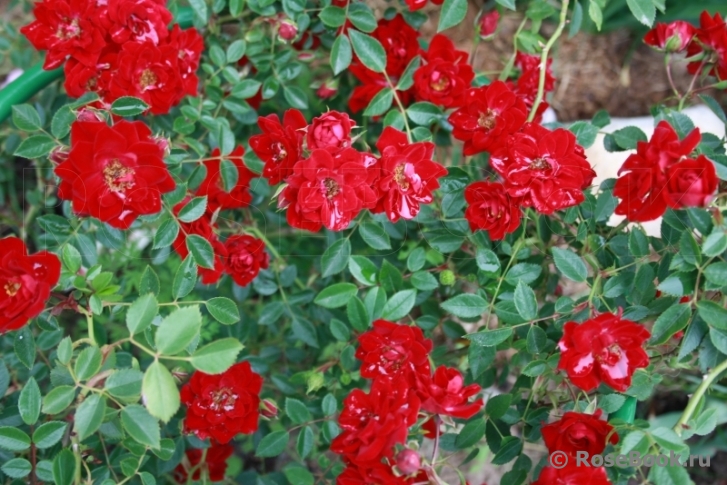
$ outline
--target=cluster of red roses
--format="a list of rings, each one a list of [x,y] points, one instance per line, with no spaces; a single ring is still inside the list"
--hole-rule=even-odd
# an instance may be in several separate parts
[[[290,109],[284,114],[283,122],[274,114],[259,118],[258,123],[263,133],[250,138],[250,146],[264,163],[263,175],[272,184],[285,183],[278,202],[280,209],[287,209],[287,221],[291,226],[315,232],[323,227],[335,231],[343,231],[362,210],[367,209],[373,213],[385,213],[393,223],[400,219],[412,219],[418,214],[421,204],[431,204],[433,191],[439,187],[438,178],[446,174],[446,170],[431,159],[434,151],[434,144],[428,142],[410,143],[405,134],[391,127],[385,128],[376,145],[380,152],[379,159],[369,152],[361,152],[353,148],[351,132],[355,124],[346,113],[331,111],[313,119],[310,126],[298,110]]]
[[[488,151],[490,155],[490,165],[501,178],[502,182],[478,181],[465,188],[465,198],[469,204],[465,214],[472,230],[487,230],[492,239],[501,239],[518,228],[522,214],[521,207],[533,207],[540,213],[547,214],[580,204],[584,199],[583,190],[591,184],[595,174],[586,159],[583,148],[577,144],[574,134],[564,129],[548,130],[536,122],[526,122],[528,110],[523,97],[503,82],[497,81],[488,86],[472,89],[467,92],[465,105],[450,115],[454,138],[464,141],[464,155],[472,155]]]
[[[700,26],[696,27],[684,21],[676,21],[668,24],[664,23],[659,23],[645,35],[644,41],[657,49],[673,53],[685,51],[689,59],[688,72],[694,75],[706,73],[722,80],[727,80],[727,24],[720,14],[716,12],[713,17],[705,10],[700,17]]]
[[[58,283],[61,271],[61,264],[59,258],[54,254],[44,251],[29,256],[26,246],[21,239],[14,237],[0,238],[0,334],[19,329],[27,324],[29,320],[39,315],[50,297],[52,288]]]
[[[589,458],[602,453],[610,442],[613,446],[619,442],[619,436],[614,432],[614,428],[601,418],[602,412],[599,408],[593,415],[575,412],[566,412],[560,420],[544,426],[540,429],[549,452],[549,463],[541,472],[537,481],[532,485],[573,485],[577,484],[602,485],[611,485],[604,467],[593,467],[583,464],[579,464],[576,459],[579,452],[586,452]]]
[[[682,140],[667,121],[660,121],[649,142],[639,141],[637,145],[637,151],[626,159],[619,171],[619,176],[614,187],[614,195],[622,200],[615,209],[616,214],[625,215],[629,221],[636,221],[640,222],[653,220],[663,215],[668,207],[676,209],[691,207],[705,207],[712,199],[719,183],[714,163],[702,154],[693,159],[689,157],[701,140],[699,129],[695,129]]]
[[[338,419],[343,432],[331,442],[331,450],[341,455],[347,466],[336,482],[340,485],[358,485],[362,483],[383,483],[393,485],[404,485],[428,481],[426,470],[422,468],[419,454],[405,447],[395,457],[396,445],[404,445],[409,433],[409,428],[417,422],[421,414],[427,419],[423,427],[428,438],[439,438],[440,415],[468,420],[482,408],[481,398],[470,403],[469,399],[479,393],[481,389],[477,383],[465,386],[462,374],[457,369],[441,366],[432,374],[429,361],[429,353],[432,349],[432,341],[426,338],[418,327],[398,324],[383,320],[373,322],[373,329],[359,336],[359,346],[355,355],[362,363],[360,372],[362,377],[373,380],[369,394],[359,389],[354,390],[344,399],[344,409]]]
[[[66,91],[70,96],[79,97],[87,92],[96,92],[106,104],[124,96],[133,96],[142,99],[150,105],[150,111],[155,114],[165,114],[186,95],[196,95],[198,87],[197,69],[204,44],[201,35],[194,29],[183,30],[176,24],[169,30],[172,15],[164,0],[43,0],[34,4],[35,21],[20,29],[37,50],[46,50],[44,68],[49,70],[64,65]]]
[[[210,438],[210,446],[207,450],[204,462],[201,462],[203,450],[195,449],[186,450],[188,465],[180,464],[175,471],[175,475],[180,483],[185,483],[190,470],[194,469],[193,479],[198,481],[204,466],[211,481],[220,481],[224,479],[227,458],[233,453],[233,447],[229,442],[238,434],[252,434],[258,429],[259,410],[261,402],[259,396],[262,386],[263,378],[252,370],[249,362],[242,362],[234,365],[222,374],[210,375],[196,371],[181,390],[181,401],[187,412],[184,422],[184,430],[188,433],[194,433],[201,441]]]

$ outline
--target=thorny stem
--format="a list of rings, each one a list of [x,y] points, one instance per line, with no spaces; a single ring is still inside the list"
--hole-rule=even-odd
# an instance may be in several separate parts
[[[532,108],[527,120],[529,122],[533,121],[544,96],[545,84],[546,79],[548,55],[551,49],[562,33],[567,21],[567,13],[569,4],[569,0],[563,0],[561,8],[559,23],[554,33],[544,47],[541,56],[538,91]]]
[[[677,435],[681,436],[683,430],[696,410],[702,398],[712,384],[722,372],[727,371],[727,359],[712,370],[709,374],[705,375],[703,381],[691,397],[682,415],[674,427],[674,430]]]

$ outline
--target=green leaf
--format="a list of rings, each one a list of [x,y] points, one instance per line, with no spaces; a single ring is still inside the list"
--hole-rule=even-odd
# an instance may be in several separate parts
[[[389,236],[380,225],[370,222],[365,222],[360,224],[359,229],[359,233],[366,244],[374,249],[381,250],[386,250],[391,249],[391,245]]]
[[[308,109],[308,94],[299,87],[297,86],[289,85],[283,87],[283,93],[286,100],[289,104],[291,106],[298,109]]]
[[[67,423],[59,421],[51,421],[42,424],[33,432],[32,440],[36,447],[40,449],[44,449],[49,448],[59,442],[65,434]]]
[[[469,339],[472,343],[472,345],[481,346],[496,346],[509,338],[512,334],[512,328],[507,327],[491,330],[486,330],[467,335],[465,338]]]
[[[63,247],[62,254],[62,260],[69,272],[74,273],[78,272],[81,267],[82,263],[81,255],[77,249],[71,244],[67,244]]]
[[[487,273],[491,273],[495,274],[499,273],[501,267],[499,259],[496,254],[492,251],[488,249],[479,248],[476,253],[476,263],[479,269]]]
[[[42,404],[42,412],[50,415],[57,414],[65,410],[72,402],[75,396],[75,387],[66,385],[53,388],[43,399]]]
[[[296,448],[301,458],[304,459],[310,454],[313,448],[314,444],[314,435],[313,431],[310,426],[306,426],[299,434],[297,439]]]
[[[467,7],[468,5],[467,0],[445,0],[443,5],[442,5],[437,32],[441,32],[457,25],[463,21],[467,12]]]
[[[340,273],[348,266],[351,255],[351,245],[349,239],[342,239],[335,242],[325,250],[321,258],[322,277],[328,277]]]
[[[114,115],[125,117],[129,117],[139,115],[148,109],[149,105],[142,100],[131,96],[124,96],[119,98],[112,103],[111,110]]]
[[[327,308],[337,308],[346,305],[350,299],[356,295],[357,291],[356,285],[349,283],[337,283],[324,289],[315,297],[314,302],[320,306]]]
[[[348,32],[352,46],[354,51],[365,67],[370,69],[375,72],[380,73],[384,72],[386,65],[386,52],[378,40],[368,35],[349,28]]]
[[[594,143],[598,134],[599,128],[587,121],[577,121],[569,126],[568,130],[572,132],[577,137],[577,143],[585,148],[591,147]]]
[[[290,484],[291,483],[298,485],[314,485],[315,481],[314,475],[306,468],[298,464],[290,463],[283,469],[283,473]]]
[[[231,325],[237,323],[240,319],[239,311],[235,302],[228,298],[222,297],[216,297],[209,300],[205,303],[207,309],[212,316],[218,321],[226,325]]]
[[[139,283],[139,294],[153,293],[158,296],[160,288],[159,278],[151,267],[147,266],[141,276]]]
[[[167,368],[160,361],[154,361],[145,372],[142,387],[142,398],[145,405],[150,414],[165,423],[171,419],[180,407],[180,394],[173,377]]]
[[[318,348],[319,346],[316,329],[310,321],[306,319],[296,315],[293,320],[291,327],[294,336],[300,340],[313,347]]]
[[[22,478],[28,475],[32,471],[32,466],[29,461],[23,458],[13,458],[4,463],[0,468],[4,474],[11,478],[15,478],[17,479]]]
[[[352,51],[351,44],[347,36],[342,34],[337,37],[332,46],[330,57],[330,61],[334,76],[339,74],[349,67],[352,60]]]
[[[521,281],[517,285],[514,294],[514,304],[519,314],[526,320],[534,320],[537,316],[538,310],[537,299],[532,289],[526,284]]]
[[[245,55],[246,49],[246,44],[243,39],[239,39],[234,41],[227,47],[226,54],[226,61],[231,64],[237,62]]]
[[[170,246],[178,236],[180,228],[177,220],[173,218],[169,218],[160,224],[154,235],[153,249],[158,249]]]
[[[207,207],[207,196],[201,197],[193,197],[179,212],[177,217],[181,222],[190,223],[195,221],[204,215]]]
[[[12,452],[18,452],[26,450],[30,447],[31,439],[25,432],[17,428],[8,426],[6,427],[0,427],[0,449]]]
[[[476,417],[467,423],[460,431],[455,440],[455,445],[457,449],[464,449],[476,445],[484,437],[486,428],[486,421],[480,417]]]
[[[494,396],[488,399],[485,409],[486,414],[492,419],[498,419],[505,415],[512,401],[512,394],[499,394],[501,395]]]
[[[346,20],[346,10],[340,7],[334,6],[327,6],[320,11],[319,16],[324,25],[334,28],[342,26]]]
[[[581,258],[570,250],[554,247],[552,250],[555,264],[557,268],[563,275],[572,280],[578,282],[585,282],[587,275],[587,269],[586,265]]]
[[[160,445],[160,429],[159,422],[153,417],[149,413],[145,408],[136,404],[127,406],[121,411],[121,422],[124,430],[135,440],[139,443],[154,449],[159,449]]]
[[[638,258],[647,256],[650,254],[648,237],[640,228],[632,228],[629,234],[629,243],[628,241],[629,250],[634,257]]]
[[[415,56],[409,63],[406,68],[404,72],[400,78],[396,86],[396,90],[401,91],[407,91],[412,87],[414,82],[413,77],[414,72],[418,69],[421,63],[421,59],[419,56]]]
[[[14,156],[30,159],[34,159],[42,157],[48,154],[56,145],[56,141],[48,135],[32,135],[21,142],[21,143],[15,151]]]
[[[724,354],[727,354],[727,330],[721,330],[716,327],[711,327],[709,333],[710,339],[715,348]]]
[[[347,262],[349,271],[354,278],[361,283],[367,286],[372,286],[376,284],[378,269],[374,263],[364,256],[352,256]]]
[[[54,457],[52,468],[52,474],[55,485],[72,485],[74,482],[74,478],[76,470],[76,462],[74,454],[71,450],[64,448]]]
[[[424,126],[428,126],[438,120],[442,115],[442,110],[433,104],[428,102],[417,102],[408,107],[406,111],[408,117],[415,123]]]
[[[79,381],[87,380],[97,374],[101,368],[102,362],[102,357],[101,352],[97,346],[88,346],[80,352],[74,366],[74,372]]]
[[[727,285],[727,263],[720,262],[710,264],[704,271],[704,274],[707,280],[717,285],[722,286]]]
[[[196,20],[201,26],[207,23],[209,16],[208,12],[208,8],[205,0],[190,0],[189,4],[192,8],[195,14]]]
[[[504,7],[512,10],[516,10],[516,5],[515,0],[496,0],[496,2]]]
[[[348,5],[348,17],[349,19],[357,29],[363,32],[370,33],[376,29],[377,25],[376,18],[370,8],[364,3],[352,3]]]
[[[350,338],[350,332],[348,326],[343,322],[334,318],[329,323],[329,329],[334,338],[339,341],[344,342],[348,341]]]
[[[712,97],[706,94],[702,94],[698,96],[722,122],[727,125],[727,116],[717,100]]]
[[[458,317],[465,318],[475,318],[481,316],[485,311],[487,307],[487,302],[479,295],[463,293],[447,300],[439,305],[447,312]]]
[[[21,391],[18,401],[18,410],[23,421],[24,422],[29,425],[33,425],[37,422],[41,409],[41,393],[38,385],[34,377],[31,376]]]
[[[72,123],[76,120],[76,115],[69,106],[62,106],[54,115],[51,122],[51,132],[54,137],[61,139],[65,137],[69,134]]]
[[[417,289],[421,291],[430,291],[436,289],[439,285],[437,280],[430,272],[424,271],[417,271],[411,275],[410,281],[412,285]]]
[[[547,343],[547,335],[543,329],[536,325],[531,325],[530,329],[529,329],[526,341],[526,347],[529,353],[534,355],[542,352],[545,350]]]
[[[17,128],[21,130],[31,132],[40,130],[42,127],[42,123],[39,115],[36,109],[32,106],[28,104],[21,104],[12,106],[12,119]]]
[[[32,368],[35,361],[36,347],[35,341],[29,327],[27,326],[16,332],[13,343],[15,353],[21,363],[30,370]]]
[[[680,239],[679,248],[679,253],[685,261],[695,266],[700,264],[702,259],[700,249],[690,231],[684,231]]]
[[[155,345],[158,351],[165,355],[173,355],[178,353],[187,348],[190,344],[198,335],[202,324],[202,317],[198,305],[193,305],[176,309],[162,320],[155,335]]]
[[[622,150],[627,150],[636,149],[637,142],[642,141],[647,141],[647,137],[643,131],[637,127],[633,126],[627,126],[614,132],[606,137],[611,137],[618,147]],[[591,4],[593,4],[592,0]]]
[[[371,323],[371,318],[366,307],[359,297],[354,297],[349,300],[346,310],[348,319],[354,329],[361,332],[366,331]],[[377,287],[370,291],[378,290]]]
[[[382,318],[386,320],[395,321],[399,320],[408,315],[414,306],[417,292],[411,289],[398,292],[391,296],[391,297],[384,306],[382,314]]]
[[[687,470],[687,469],[681,466],[654,466],[650,469],[648,477],[649,483],[653,483],[656,485],[693,485],[694,483],[691,479]]]
[[[390,108],[393,101],[394,91],[389,87],[385,87],[374,96],[366,108],[363,114],[365,116],[378,116],[383,114]]]
[[[702,253],[708,257],[714,257],[723,253],[727,248],[727,236],[723,230],[717,230],[705,238],[702,244]]]
[[[262,83],[254,79],[244,79],[235,85],[232,90],[230,94],[233,97],[243,99],[247,99],[252,97],[256,95],[260,90]]]
[[[105,390],[114,397],[121,399],[133,399],[140,396],[142,387],[143,373],[136,369],[118,369],[107,378],[104,385]]]
[[[217,340],[198,349],[191,357],[191,364],[198,370],[210,374],[220,374],[230,368],[235,362],[239,353],[243,349],[243,345],[235,338],[230,337]]]
[[[197,265],[209,269],[213,269],[215,265],[215,253],[209,241],[201,236],[194,234],[188,234],[186,237],[186,247],[194,259]]]
[[[649,342],[654,345],[660,345],[665,343],[675,334],[686,327],[691,317],[691,308],[689,304],[678,304],[670,307],[659,316],[654,324],[651,332],[652,334]]]
[[[68,337],[64,337],[59,344],[57,350],[57,357],[59,361],[64,365],[69,363],[73,355],[72,340]]]
[[[277,456],[283,453],[287,446],[289,439],[289,433],[286,431],[276,431],[264,436],[258,445],[255,456],[263,458]]]
[[[708,325],[723,330],[727,330],[727,310],[720,304],[707,300],[702,300],[697,303],[697,307],[699,315]]]
[[[197,265],[195,264],[193,256],[190,253],[184,260],[177,270],[173,282],[172,289],[172,293],[176,300],[189,294],[195,286],[197,277]]]
[[[285,405],[285,413],[295,424],[303,424],[312,420],[311,414],[305,404],[299,400],[291,398],[286,398]]]
[[[627,5],[637,20],[648,27],[651,27],[655,19],[656,13],[656,9],[652,0],[626,0]]]
[[[492,459],[492,463],[496,465],[503,465],[514,459],[521,454],[523,445],[522,441],[518,438],[511,436],[505,436],[503,439],[499,450]]]
[[[91,394],[80,404],[76,411],[74,418],[74,431],[78,436],[81,441],[95,433],[101,425],[103,420],[106,409],[106,399],[97,394]]]
[[[158,312],[158,304],[154,293],[148,293],[135,300],[130,306],[126,315],[126,325],[131,335],[143,332],[152,322]]]
[[[237,166],[233,162],[226,159],[221,161],[220,168],[220,173],[223,184],[223,188],[225,192],[229,193],[237,184],[239,179],[239,174]]]

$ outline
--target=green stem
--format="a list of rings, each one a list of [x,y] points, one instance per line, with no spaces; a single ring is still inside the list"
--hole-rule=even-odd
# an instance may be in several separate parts
[[[559,23],[556,30],[543,49],[541,56],[541,59],[539,83],[537,95],[527,121],[532,122],[544,97],[545,83],[546,79],[548,54],[555,43],[562,33],[566,23],[569,0],[563,0],[561,8]]]
[[[680,437],[685,426],[691,418],[698,406],[702,398],[712,384],[722,372],[727,371],[727,359],[716,367],[708,374],[704,378],[700,385],[691,397],[681,417],[674,427],[674,430]]]
[[[413,139],[410,127],[408,122],[406,110],[397,92],[396,87],[391,80],[386,72],[384,70],[383,74],[386,78],[387,82],[392,90],[395,101],[402,115],[405,127],[409,141],[413,143]]]

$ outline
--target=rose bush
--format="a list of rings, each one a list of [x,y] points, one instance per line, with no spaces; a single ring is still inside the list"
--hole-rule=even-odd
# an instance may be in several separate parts
[[[635,18],[650,28],[643,41],[663,53],[669,75],[678,68],[694,79],[653,110],[656,128],[651,138],[632,125],[605,135],[605,149],[625,153],[619,176],[594,187],[595,172],[585,152],[610,120],[607,113],[569,124],[542,121],[559,74],[551,56],[565,30],[579,32],[586,16],[600,29],[607,2],[520,0],[487,1],[473,18],[474,46],[464,51],[445,32],[466,19],[466,0],[409,1],[378,7],[354,0],[193,0],[188,8],[155,0],[41,0],[25,13],[29,21],[2,34],[14,64],[27,71],[0,91],[0,117],[12,116],[0,133],[0,229],[0,479],[1,483],[137,484],[213,482],[289,485],[478,485],[471,464],[503,467],[499,484],[627,484],[631,479],[661,485],[693,483],[685,466],[578,466],[579,453],[708,454],[724,446],[721,380],[727,368],[727,158],[724,139],[700,131],[681,109],[703,102],[727,125],[727,117],[710,92],[727,89],[727,25],[720,14],[705,10],[698,22],[653,23],[664,1],[626,1]],[[500,35],[497,23],[510,14],[520,17],[513,51],[498,73],[481,73],[472,63],[477,45]],[[666,393],[684,401],[675,415],[651,416],[643,405]],[[638,224],[662,217],[660,237],[648,237]],[[607,224],[613,213],[627,218],[615,227]],[[438,32],[425,34],[429,19]]]

